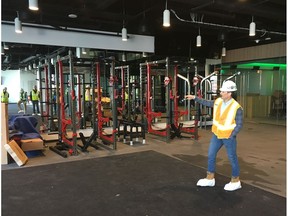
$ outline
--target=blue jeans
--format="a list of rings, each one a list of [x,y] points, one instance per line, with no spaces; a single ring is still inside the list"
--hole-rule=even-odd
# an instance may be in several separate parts
[[[208,154],[208,172],[213,173],[215,173],[216,167],[216,157],[218,152],[223,145],[225,146],[226,150],[230,163],[232,167],[232,177],[238,177],[240,172],[237,155],[236,151],[237,145],[236,137],[231,138],[227,139],[218,139],[214,133],[211,139]]]

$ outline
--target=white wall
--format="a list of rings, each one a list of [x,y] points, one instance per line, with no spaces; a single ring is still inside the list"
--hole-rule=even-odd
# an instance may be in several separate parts
[[[38,83],[36,79],[37,77],[37,75],[31,71],[27,71],[21,70],[20,77],[20,88],[23,88],[27,93],[29,96],[30,91],[34,88],[32,87]]]
[[[9,103],[17,103],[19,99],[19,93],[21,88],[22,88],[29,94],[33,87],[37,82],[36,80],[37,76],[30,71],[16,70],[4,70],[6,71],[1,71],[1,93],[3,89],[6,86],[9,93]]]
[[[5,71],[1,71],[1,93],[4,87],[6,87],[9,94],[9,103],[14,103],[18,101],[19,100],[20,84],[20,70],[7,70]]]

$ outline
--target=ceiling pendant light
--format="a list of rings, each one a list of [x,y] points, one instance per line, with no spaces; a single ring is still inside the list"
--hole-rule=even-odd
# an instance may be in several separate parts
[[[123,26],[122,31],[122,41],[127,41],[127,28],[126,30],[125,26]]]
[[[125,62],[126,62],[126,56],[124,52],[122,54],[122,61]]]
[[[255,36],[256,34],[256,25],[254,21],[253,20],[253,15],[252,18],[252,22],[250,23],[249,30],[249,36]]]
[[[82,48],[82,54],[85,54],[83,55],[87,54],[86,48]]]
[[[4,47],[5,50],[9,50],[9,46],[5,43],[3,43]]]
[[[200,28],[199,29],[199,34],[196,39],[196,45],[197,47],[201,47],[201,41]]]
[[[170,12],[167,8],[167,0],[166,1],[166,8],[163,13],[163,26],[166,27],[170,27]]]
[[[22,33],[22,23],[19,18],[19,14],[17,10],[17,16],[14,21],[15,23],[15,32],[18,33]]]
[[[122,35],[122,41],[127,41],[128,39],[127,34],[127,30],[125,26],[125,1],[123,1],[123,20]]]
[[[226,49],[224,41],[223,44],[221,56],[223,57],[226,56]]]
[[[38,5],[38,0],[29,0],[29,9],[32,10],[36,11],[39,10]]]

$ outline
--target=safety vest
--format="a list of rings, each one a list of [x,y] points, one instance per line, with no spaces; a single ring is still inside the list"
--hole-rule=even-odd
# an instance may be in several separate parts
[[[39,91],[36,91],[36,93],[33,89],[32,91],[32,101],[38,101],[39,99]]]
[[[129,97],[128,93],[125,91],[125,101],[128,101]]]
[[[1,97],[1,102],[4,103],[8,103],[9,99],[9,93],[7,92],[3,93],[5,92],[2,92]]]
[[[85,92],[85,101],[91,101],[92,100],[91,95],[90,89],[87,89]]]
[[[237,101],[236,101],[232,98],[230,103],[223,112],[221,115],[221,108],[223,101],[221,98],[219,98],[215,100],[213,110],[213,117],[212,132],[220,139],[225,139],[229,138],[233,130],[236,126],[236,124],[235,119],[237,110],[241,107],[238,103]]]
[[[20,100],[22,101],[26,101],[27,99],[27,92],[20,92]]]

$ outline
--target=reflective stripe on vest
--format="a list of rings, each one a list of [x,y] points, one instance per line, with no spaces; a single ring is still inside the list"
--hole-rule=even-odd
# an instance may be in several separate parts
[[[36,93],[33,89],[32,91],[32,101],[36,101],[39,100],[39,91],[36,91]]]
[[[8,92],[4,92],[6,93],[2,92],[1,98],[1,102],[6,103],[8,103],[9,97],[9,96]]]
[[[217,98],[214,104],[213,113],[213,119],[212,132],[220,139],[225,139],[229,138],[233,130],[236,126],[235,118],[237,110],[241,107],[234,99],[230,99],[232,100],[230,104],[229,104],[221,115],[221,108],[223,101],[221,98]]]

